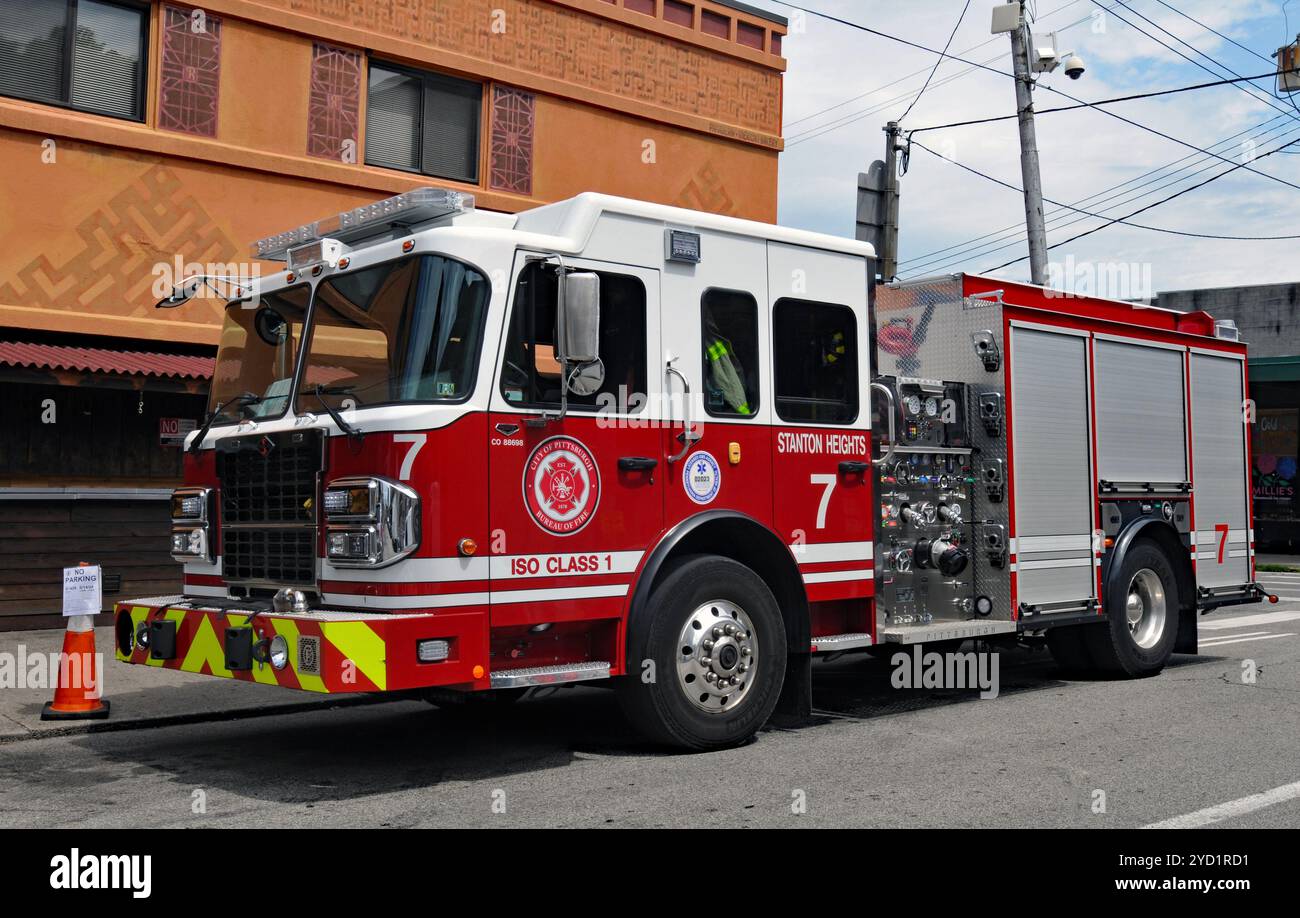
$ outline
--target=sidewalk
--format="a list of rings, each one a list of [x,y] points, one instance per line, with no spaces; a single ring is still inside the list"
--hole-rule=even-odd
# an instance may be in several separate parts
[[[0,744],[40,735],[79,733],[174,722],[223,719],[312,708],[371,703],[383,697],[366,695],[332,696],[236,680],[118,662],[114,657],[114,636],[112,627],[96,628],[96,649],[102,656],[103,697],[111,703],[111,715],[107,720],[79,721],[41,721],[42,706],[53,698],[53,688],[18,688],[20,674],[15,671],[23,648],[29,660],[39,654],[60,653],[63,644],[64,630],[44,630],[0,633],[0,654],[13,655],[15,661],[0,663],[0,672],[9,669],[0,685]]]
[[[1300,571],[1300,554],[1272,554],[1256,553],[1256,565],[1280,565],[1288,567],[1296,571]]]

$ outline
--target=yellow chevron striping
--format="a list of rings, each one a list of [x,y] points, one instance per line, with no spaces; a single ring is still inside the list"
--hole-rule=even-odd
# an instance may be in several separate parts
[[[299,631],[295,622],[290,619],[276,619],[274,622],[277,634],[284,636],[289,645],[291,666],[297,677],[301,689],[309,691],[323,693],[329,693],[321,677],[302,673],[299,668],[298,653],[298,643]]]
[[[386,657],[384,640],[363,621],[341,621],[322,623],[322,634],[381,691],[386,690]]]

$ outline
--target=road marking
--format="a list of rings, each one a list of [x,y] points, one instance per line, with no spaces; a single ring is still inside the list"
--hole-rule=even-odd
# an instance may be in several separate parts
[[[1220,640],[1216,640],[1212,642],[1201,642],[1198,648],[1212,648],[1235,643],[1266,640],[1291,636],[1295,636],[1295,633],[1284,633],[1282,634],[1268,634],[1260,636],[1251,636]]]
[[[1177,829],[1202,827],[1240,816],[1295,799],[1300,797],[1300,781],[1266,791],[1144,826],[1149,829]]]
[[[1210,631],[1267,625],[1300,619],[1300,612],[1276,612],[1226,618],[1198,623],[1199,630]]]

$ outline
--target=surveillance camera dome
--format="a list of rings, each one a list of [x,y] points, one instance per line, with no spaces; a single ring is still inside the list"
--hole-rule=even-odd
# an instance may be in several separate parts
[[[1077,80],[1082,77],[1085,71],[1085,64],[1082,58],[1076,54],[1072,54],[1064,61],[1064,69],[1067,76],[1073,80]]]

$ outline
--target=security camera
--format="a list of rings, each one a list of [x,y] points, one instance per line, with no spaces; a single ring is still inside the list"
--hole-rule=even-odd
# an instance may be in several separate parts
[[[1081,78],[1085,71],[1085,64],[1082,58],[1077,54],[1070,54],[1065,60],[1063,65],[1066,75],[1073,80],[1077,80]]]

